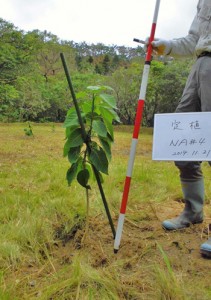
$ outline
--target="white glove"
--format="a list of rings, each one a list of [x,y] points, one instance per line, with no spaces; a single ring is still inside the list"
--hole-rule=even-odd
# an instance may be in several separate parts
[[[172,49],[172,46],[171,41],[161,39],[157,38],[159,39],[154,39],[154,41],[150,44],[152,44],[153,50],[154,51],[158,54],[156,55],[169,55]]]
[[[169,55],[172,49],[172,46],[171,41],[166,40],[157,38],[155,38],[152,42],[153,53],[155,53],[157,55]],[[146,51],[149,44],[149,39],[148,37],[145,41],[145,48],[144,46],[145,51]]]

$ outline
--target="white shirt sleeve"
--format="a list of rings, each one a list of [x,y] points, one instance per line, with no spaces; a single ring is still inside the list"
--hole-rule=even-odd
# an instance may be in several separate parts
[[[178,55],[189,56],[194,54],[197,43],[199,39],[199,25],[197,15],[196,15],[192,23],[187,36],[185,37],[171,40],[171,43],[172,49],[170,54],[174,55]]]

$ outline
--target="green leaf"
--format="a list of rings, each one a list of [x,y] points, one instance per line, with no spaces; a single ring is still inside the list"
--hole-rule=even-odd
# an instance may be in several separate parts
[[[76,93],[76,98],[79,99],[80,98],[81,99],[85,99],[87,97],[87,93],[83,91],[81,92]]]
[[[114,137],[110,135],[109,131],[107,134],[107,137],[108,141],[113,142],[114,142]]]
[[[100,111],[103,117],[103,118],[107,119],[111,124],[113,120],[118,121],[116,122],[120,122],[120,120],[118,114],[111,108],[106,107],[102,106],[100,106]]]
[[[113,118],[113,114],[111,113],[109,109],[102,106],[99,107],[102,117],[103,115],[103,119],[104,119],[108,122],[112,123]]]
[[[110,143],[106,140],[102,138],[99,137],[99,139],[104,151],[105,151],[107,157],[110,162],[111,159],[111,147]]]
[[[111,86],[106,86],[102,85],[104,86],[88,86],[87,89],[92,90],[98,91],[101,90],[101,91],[105,90],[109,90],[113,91],[113,88],[109,87]]]
[[[74,113],[76,114],[76,111],[74,106],[72,106],[69,110],[68,108],[67,116]]]
[[[69,187],[76,176],[77,172],[78,163],[73,163],[69,169],[68,170],[66,176],[67,182],[68,180],[68,182]]]
[[[90,144],[91,149],[95,148],[98,149],[99,148],[98,143],[92,140]]]
[[[96,133],[100,136],[103,137],[107,137],[107,130],[105,124],[100,120],[94,120],[92,124],[93,129],[95,132]]]
[[[88,189],[90,189],[90,186],[88,185],[87,184],[90,176],[89,171],[88,169],[84,169],[80,171],[77,175],[77,180],[80,185]]]
[[[70,147],[72,147],[81,146],[83,143],[84,142],[82,138],[82,132],[81,128],[78,128],[73,131],[71,133],[68,139],[69,139],[70,143]]]
[[[65,135],[67,139],[70,135],[71,133],[71,132],[75,130],[75,129],[79,127],[79,125],[73,125],[73,126],[65,128]]]
[[[92,102],[88,101],[90,102],[87,101],[83,103],[82,103],[81,107],[82,107],[83,112],[86,114],[91,112],[92,110]]]
[[[97,170],[102,172],[103,173],[108,174],[108,161],[105,153],[103,149],[101,147],[100,149],[92,148],[91,151],[90,155],[89,153],[89,158],[90,162],[94,165]]]
[[[85,165],[85,170],[86,168],[89,172],[90,178],[93,178],[93,170],[91,164],[88,162],[86,162]]]
[[[114,89],[112,87],[108,86],[104,85],[106,86],[101,86],[101,89],[107,90],[114,91]]]
[[[79,127],[79,123],[78,119],[77,114],[73,112],[74,113],[70,113],[72,114],[66,116],[63,126],[65,128],[74,126],[78,125]]]
[[[71,127],[79,126],[80,125],[79,123],[78,116],[76,112],[75,108],[71,108],[68,112],[62,127],[64,128]],[[83,119],[85,115],[82,111],[81,114],[82,119]]]
[[[67,155],[70,150],[70,148],[74,148],[78,146],[81,146],[83,143],[82,135],[81,130],[81,128],[78,128],[76,129],[70,133],[70,134],[64,146],[63,155],[66,156],[67,156]]]
[[[82,146],[76,146],[78,147],[70,148],[70,149],[68,153],[68,159],[70,163],[75,163],[78,159],[80,155],[81,147]]]
[[[93,91],[97,91],[101,90],[101,87],[100,86],[89,86],[86,88]]]
[[[114,141],[113,126],[113,125],[105,120],[105,123],[108,130],[108,134],[110,135],[109,138],[111,137],[111,140]]]
[[[87,121],[88,120],[98,120],[103,118],[98,114],[95,112],[88,112],[85,116]]]
[[[100,98],[112,107],[112,108],[116,108],[116,101],[114,97],[114,96],[107,94],[100,94]]]
[[[113,117],[113,121],[114,119],[115,121],[120,123],[120,119],[118,115],[115,110],[111,109],[109,109],[109,110]]]
[[[70,149],[69,140],[67,140],[64,146],[63,151],[63,156],[66,157],[67,156]]]

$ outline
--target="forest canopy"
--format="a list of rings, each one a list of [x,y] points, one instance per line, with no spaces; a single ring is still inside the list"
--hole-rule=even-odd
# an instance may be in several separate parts
[[[63,122],[67,111],[73,105],[59,54],[64,53],[71,76],[74,88],[76,93],[84,91],[89,85],[107,85],[113,88],[113,93],[117,101],[117,112],[123,124],[134,124],[135,114],[144,63],[144,49],[140,46],[128,47],[116,45],[89,44],[85,42],[77,43],[73,41],[60,40],[57,36],[49,32],[36,30],[25,32],[6,20],[0,18],[0,122],[22,122],[26,121],[43,122]],[[153,118],[155,113],[173,112],[179,100],[192,63],[191,58],[187,59],[167,60],[159,57],[152,60],[143,119],[143,126],[153,126]]]

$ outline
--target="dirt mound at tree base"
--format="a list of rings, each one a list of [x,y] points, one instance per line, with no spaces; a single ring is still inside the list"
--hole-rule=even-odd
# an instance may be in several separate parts
[[[81,242],[84,232],[83,228],[79,228],[72,239],[58,248],[55,255],[60,258],[63,263],[71,263],[75,255],[80,255],[82,262],[85,257],[91,267],[98,270],[103,270],[109,272],[110,276],[118,276],[119,286],[119,299],[208,299],[201,289],[210,287],[210,280],[211,260],[203,259],[199,251],[201,243],[208,239],[209,222],[205,220],[203,224],[194,225],[182,230],[170,232],[164,230],[161,226],[161,219],[163,219],[176,216],[181,210],[182,204],[180,201],[174,201],[167,206],[152,207],[152,204],[138,207],[140,212],[144,210],[148,213],[142,220],[136,221],[130,219],[130,213],[126,216],[120,248],[117,254],[114,254],[113,249],[114,240],[106,217],[102,215],[90,219],[89,231],[82,245]],[[118,216],[113,219],[116,225]],[[197,283],[200,277],[200,285]],[[176,293],[173,298],[171,298],[174,293]]]

